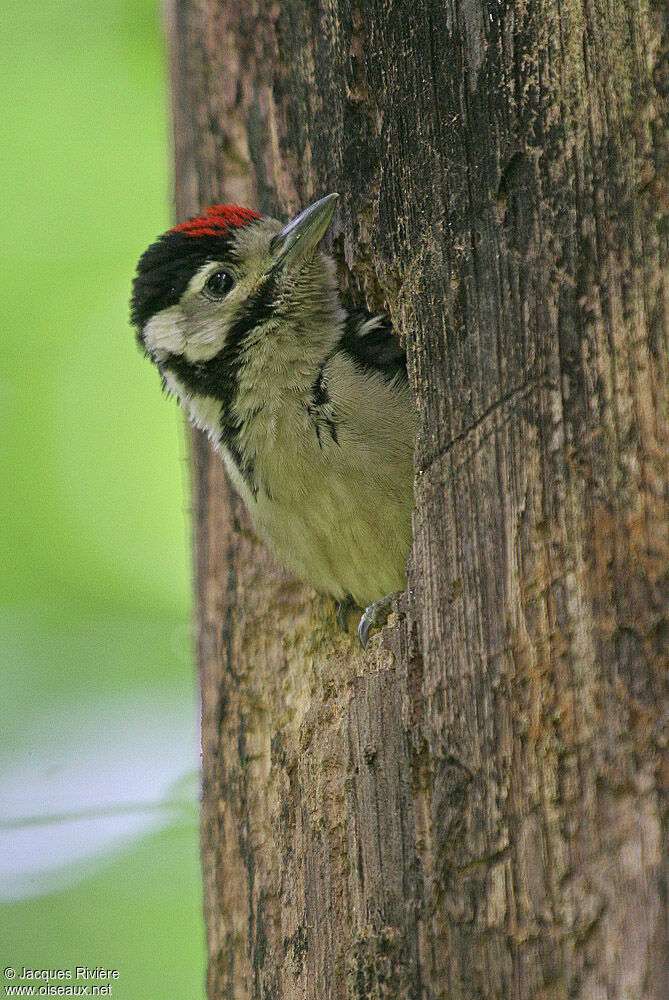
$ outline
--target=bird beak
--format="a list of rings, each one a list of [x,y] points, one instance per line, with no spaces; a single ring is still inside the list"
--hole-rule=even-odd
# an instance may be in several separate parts
[[[303,258],[305,254],[317,246],[329,226],[339,197],[338,193],[331,193],[313,204],[302,212],[273,237],[270,243],[270,252],[275,266],[293,265]]]

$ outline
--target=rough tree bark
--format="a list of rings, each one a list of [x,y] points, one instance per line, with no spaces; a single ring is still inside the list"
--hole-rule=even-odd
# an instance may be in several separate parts
[[[354,299],[388,311],[405,340],[422,423],[416,449],[414,540],[408,590],[396,618],[365,654],[337,629],[330,603],[283,573],[255,538],[218,461],[198,434],[193,437],[196,570],[203,700],[203,850],[211,998],[310,1000],[350,998],[658,998],[667,996],[667,654],[669,590],[668,485],[667,8],[658,0],[377,0],[175,1],[172,20],[177,206],[180,219],[217,200],[239,201],[284,218],[330,190],[342,194],[331,241],[344,285]]]

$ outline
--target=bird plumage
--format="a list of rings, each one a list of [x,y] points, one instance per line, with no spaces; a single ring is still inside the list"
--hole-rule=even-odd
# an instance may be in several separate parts
[[[175,393],[192,421],[207,433],[222,456],[257,530],[287,566],[318,589],[340,600],[350,596],[362,607],[404,587],[406,558],[411,542],[413,443],[417,421],[404,352],[387,318],[342,306],[333,261],[317,247],[335,206],[324,198],[287,227],[272,219],[232,206],[219,207],[165,234],[140,258],[130,310],[142,347],[159,368],[167,391]]]

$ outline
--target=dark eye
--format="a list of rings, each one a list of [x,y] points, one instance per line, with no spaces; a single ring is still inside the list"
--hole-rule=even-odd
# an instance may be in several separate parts
[[[222,270],[217,270],[210,275],[205,282],[204,289],[208,296],[212,298],[219,299],[225,296],[230,290],[234,283],[232,276],[228,273]]]

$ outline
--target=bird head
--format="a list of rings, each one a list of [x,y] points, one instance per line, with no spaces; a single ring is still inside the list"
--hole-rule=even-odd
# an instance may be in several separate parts
[[[131,317],[141,347],[165,374],[173,374],[192,391],[222,398],[246,354],[272,360],[274,364],[291,363],[301,352],[316,351],[340,316],[333,261],[320,251],[319,244],[333,216],[338,194],[331,194],[313,204],[286,225],[254,211],[232,205],[211,207],[199,216],[169,230],[145,251],[138,264],[132,292]]]

